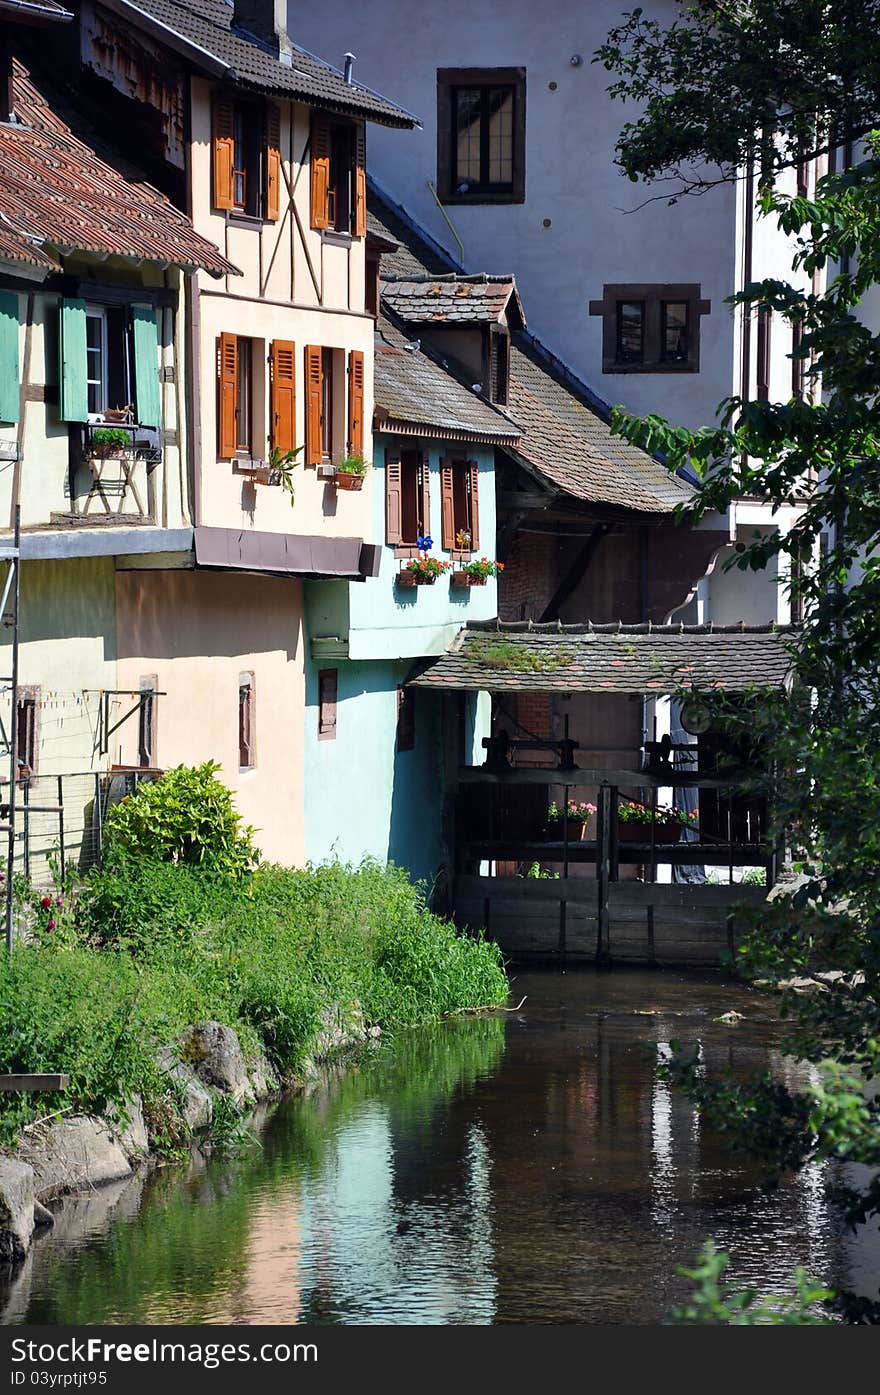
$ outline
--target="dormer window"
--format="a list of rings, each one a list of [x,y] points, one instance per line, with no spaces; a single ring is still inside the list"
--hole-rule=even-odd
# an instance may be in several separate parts
[[[324,113],[318,112],[313,115],[311,131],[311,181],[310,220],[312,228],[361,237],[366,237],[366,191],[365,140],[363,123],[335,119]]]

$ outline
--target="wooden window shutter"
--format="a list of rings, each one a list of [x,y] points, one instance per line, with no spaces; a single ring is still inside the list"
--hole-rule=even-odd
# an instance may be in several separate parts
[[[479,469],[477,461],[468,461],[468,484],[470,500],[470,516],[471,550],[476,551],[479,547]]]
[[[455,547],[455,521],[453,479],[453,469],[451,460],[442,458],[440,468],[441,496],[441,542],[443,550],[452,551]]]
[[[280,112],[277,106],[271,103],[267,105],[265,116],[265,148],[266,170],[265,203],[265,219],[276,222],[280,217],[281,163]]]
[[[362,456],[364,447],[364,431],[363,427],[364,409],[364,354],[360,351],[351,351],[349,355],[349,383],[348,428],[349,454]]]
[[[295,448],[295,346],[292,341],[272,341],[270,355],[270,379],[271,413],[270,444],[285,453]]]
[[[217,339],[218,379],[217,389],[218,399],[218,455],[222,458],[231,458],[235,456],[237,448],[236,414],[238,366],[238,351],[237,336],[224,333]]]
[[[318,465],[322,459],[322,435],[321,424],[322,402],[322,350],[320,346],[307,345],[305,349],[306,395],[306,440],[305,465]]]
[[[132,332],[134,356],[135,400],[138,423],[157,428],[161,426],[161,406],[159,380],[158,347],[158,329],[155,309],[137,305],[132,307]]]
[[[17,292],[1,291],[0,296],[0,420],[7,423],[17,423],[20,414],[19,319],[19,300]]]
[[[430,536],[430,466],[429,457],[424,453],[419,454],[419,495],[422,535]]]
[[[311,133],[311,185],[310,218],[311,227],[317,229],[329,229],[329,201],[331,134],[329,119],[323,113],[315,113],[312,118]]]
[[[401,453],[397,447],[386,448],[385,455],[386,537],[386,543],[396,545],[402,542],[402,500]]]
[[[85,422],[88,418],[86,327],[86,309],[84,300],[75,298],[62,298],[59,303],[59,412],[61,420]]]
[[[213,204],[216,209],[232,210],[234,203],[233,177],[234,159],[234,104],[229,98],[215,97],[212,117],[213,170]]]
[[[362,121],[356,127],[354,146],[355,151],[354,172],[354,185],[355,199],[353,232],[355,237],[365,237],[367,229],[367,203],[365,137],[365,125]]]

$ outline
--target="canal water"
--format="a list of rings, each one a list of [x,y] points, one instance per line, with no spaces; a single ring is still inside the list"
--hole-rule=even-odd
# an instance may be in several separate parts
[[[44,1324],[125,1323],[580,1323],[659,1322],[689,1289],[675,1267],[692,1262],[707,1236],[732,1254],[731,1281],[770,1292],[786,1291],[794,1265],[846,1282],[846,1244],[825,1201],[823,1172],[815,1167],[772,1190],[762,1189],[759,1174],[706,1132],[690,1103],[660,1079],[657,1068],[673,1040],[693,1044],[710,1075],[729,1068],[738,1076],[765,1065],[794,1080],[794,1068],[779,1053],[780,1029],[771,999],[705,974],[582,971],[519,974],[510,1001],[526,1000],[518,1011],[398,1034],[309,1093],[272,1108],[254,1144],[232,1158],[203,1157],[65,1202],[55,1226],[0,1292],[0,1322]],[[717,1020],[731,1010],[743,1016],[734,1026]]]

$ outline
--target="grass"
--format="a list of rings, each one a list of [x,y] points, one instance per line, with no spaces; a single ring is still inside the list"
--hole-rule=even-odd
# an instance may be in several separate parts
[[[80,899],[75,925],[64,941],[21,945],[0,964],[0,1071],[65,1071],[71,1083],[62,1095],[0,1095],[0,1143],[9,1144],[27,1121],[62,1108],[98,1112],[141,1095],[147,1104],[167,1102],[167,1083],[155,1066],[156,1049],[173,1041],[187,1024],[211,1017],[237,1030],[246,1053],[263,1049],[283,1077],[295,1077],[312,1051],[324,1009],[336,1002],[346,1011],[358,1003],[366,1024],[390,1029],[430,1022],[465,1008],[503,1003],[509,988],[496,945],[464,936],[426,908],[423,895],[401,869],[366,862],[355,868],[334,863],[295,871],[265,864],[239,884],[213,879],[191,867],[138,859],[119,869],[95,873]]]

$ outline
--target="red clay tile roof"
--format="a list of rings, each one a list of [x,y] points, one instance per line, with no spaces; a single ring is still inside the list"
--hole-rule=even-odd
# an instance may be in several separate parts
[[[390,277],[383,274],[382,299],[401,319],[413,324],[426,324],[430,322],[465,323],[499,323],[506,314],[511,330],[525,327],[525,317],[513,277],[480,275],[472,276],[450,274],[439,277]]]
[[[731,626],[565,625],[504,624],[491,622],[474,622],[461,632],[448,651],[410,682],[420,687],[501,692],[517,690],[635,694],[672,694],[683,688],[720,689],[730,692],[785,686],[791,667],[787,628]]]
[[[84,251],[173,265],[190,270],[201,267],[215,275],[240,274],[212,243],[196,233],[187,217],[125,161],[109,152],[112,164],[98,154],[95,145],[104,146],[104,140],[80,128],[80,123],[44,76],[14,58],[14,110],[19,124],[0,123],[0,211],[3,215],[6,254],[19,261],[56,266],[55,254]]]

